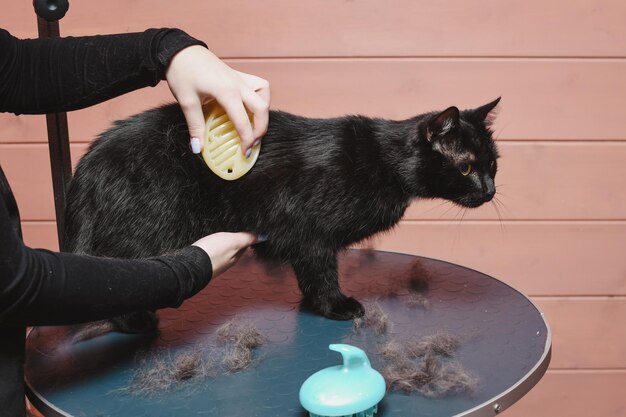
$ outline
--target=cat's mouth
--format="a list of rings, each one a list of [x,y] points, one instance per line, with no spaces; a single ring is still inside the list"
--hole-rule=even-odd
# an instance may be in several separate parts
[[[484,201],[457,201],[457,204],[467,208],[476,208],[484,204]]]
[[[461,206],[468,208],[476,208],[493,199],[494,194],[482,194],[479,196],[465,196],[454,200],[455,203]]]

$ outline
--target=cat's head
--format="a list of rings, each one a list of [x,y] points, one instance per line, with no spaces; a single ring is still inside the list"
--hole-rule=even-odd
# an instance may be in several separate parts
[[[424,161],[429,172],[428,194],[432,197],[445,198],[465,207],[477,207],[491,200],[496,192],[495,181],[498,154],[490,126],[493,120],[493,111],[500,100],[499,98],[478,108],[461,111],[456,107],[450,107],[442,112],[429,115],[420,132],[419,139],[427,151],[427,157]]]

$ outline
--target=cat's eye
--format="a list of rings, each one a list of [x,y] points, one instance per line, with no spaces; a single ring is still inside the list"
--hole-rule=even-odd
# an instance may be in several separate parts
[[[464,164],[460,169],[461,174],[464,176],[465,176],[469,175],[472,171],[472,165],[470,164]]]

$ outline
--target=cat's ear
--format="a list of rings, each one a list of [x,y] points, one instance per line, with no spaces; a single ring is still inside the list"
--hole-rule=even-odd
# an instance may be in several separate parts
[[[435,137],[444,135],[450,131],[459,124],[459,111],[457,107],[452,106],[432,118],[428,123],[426,136],[428,141],[432,141]]]
[[[475,119],[481,122],[485,122],[488,126],[492,124],[494,115],[492,113],[495,108],[501,100],[501,97],[499,97],[493,101],[482,106],[472,110],[471,112]]]

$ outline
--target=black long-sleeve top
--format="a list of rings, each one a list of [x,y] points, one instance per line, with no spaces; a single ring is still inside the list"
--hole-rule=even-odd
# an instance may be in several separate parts
[[[67,324],[102,319],[137,310],[179,306],[184,299],[202,289],[211,278],[212,266],[209,258],[201,248],[189,246],[171,254],[144,260],[121,260],[68,254],[28,248],[22,242],[17,207],[8,183],[0,167],[0,416],[20,416],[25,415],[23,381],[24,337],[26,325]],[[151,29],[141,33],[69,38],[19,40],[0,28],[0,111],[31,114],[73,110],[89,106],[142,87],[155,85],[163,79],[169,61],[179,50],[192,45],[203,44],[177,29]]]

